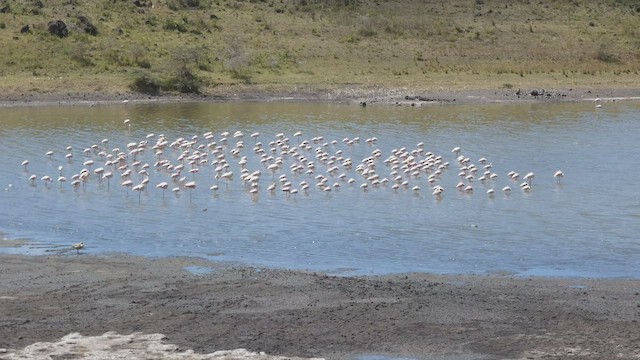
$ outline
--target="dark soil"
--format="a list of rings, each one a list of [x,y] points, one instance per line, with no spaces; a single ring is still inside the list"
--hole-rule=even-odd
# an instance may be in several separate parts
[[[123,334],[136,332],[165,334],[168,342],[204,353],[225,349],[244,348],[276,355],[349,359],[359,354],[385,354],[408,357],[448,356],[469,359],[563,359],[576,356],[581,359],[638,358],[640,354],[640,280],[525,278],[503,276],[451,276],[412,274],[377,277],[338,277],[315,273],[231,266],[194,259],[150,259],[126,256],[95,257],[71,252],[65,256],[34,257],[11,255],[0,255],[0,348],[18,349],[38,341],[54,341],[71,332],[79,332],[85,335],[100,335],[110,330]],[[211,273],[195,274],[185,271],[185,265],[211,268]]]

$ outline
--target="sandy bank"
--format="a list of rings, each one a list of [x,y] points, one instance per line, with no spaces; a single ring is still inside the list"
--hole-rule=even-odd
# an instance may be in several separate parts
[[[237,267],[184,258],[153,259],[125,256],[95,257],[84,255],[37,257],[2,255],[0,259],[0,315],[0,348],[19,349],[39,341],[58,341],[67,334],[78,332],[85,336],[99,336],[111,331],[121,334],[164,334],[163,342],[204,354],[220,350],[241,348],[274,355],[336,359],[350,359],[359,354],[388,354],[396,356],[415,357],[464,355],[469,359],[557,359],[579,354],[581,359],[636,358],[640,355],[638,324],[640,317],[640,280],[622,280],[519,278],[496,276],[448,276],[412,274],[377,277],[336,277],[304,272]],[[189,266],[200,266],[212,271],[195,275],[184,268]]]

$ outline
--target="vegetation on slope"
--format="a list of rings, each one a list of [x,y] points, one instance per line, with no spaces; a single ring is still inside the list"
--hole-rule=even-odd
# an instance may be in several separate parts
[[[211,93],[240,83],[258,88],[284,89],[307,86],[317,89],[331,89],[348,85],[426,88],[490,88],[519,86],[638,86],[640,65],[640,5],[635,1],[613,0],[598,1],[576,0],[394,0],[0,0],[0,41],[3,46],[0,71],[0,91],[63,92],[67,90],[110,93],[130,90],[152,94],[163,92]],[[68,34],[60,34],[52,23],[59,20],[65,24]]]

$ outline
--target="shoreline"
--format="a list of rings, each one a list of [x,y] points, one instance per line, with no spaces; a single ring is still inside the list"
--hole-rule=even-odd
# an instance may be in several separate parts
[[[427,90],[403,88],[381,88],[348,87],[335,89],[329,91],[309,89],[300,91],[250,89],[231,89],[227,92],[219,90],[214,93],[196,95],[174,94],[166,94],[155,96],[129,92],[117,93],[97,92],[81,93],[18,93],[0,94],[0,108],[28,106],[93,106],[122,103],[143,104],[156,103],[201,102],[334,102],[363,105],[427,106],[434,104],[471,104],[524,102],[543,103],[589,101],[613,102],[618,101],[640,101],[640,88],[566,89],[509,89]]]
[[[255,263],[249,263],[238,260],[219,261],[211,258],[201,257],[196,255],[160,256],[148,256],[122,252],[99,252],[87,253],[83,251],[83,255],[103,259],[123,257],[141,258],[151,261],[159,261],[173,259],[178,259],[199,264],[193,266],[193,270],[186,270],[195,275],[207,274],[210,267],[223,268],[241,268],[260,269],[276,271],[287,271],[305,273],[312,273],[341,278],[362,278],[406,276],[408,274],[426,274],[445,277],[494,277],[499,278],[565,280],[579,281],[583,280],[602,281],[640,281],[640,276],[606,275],[599,274],[593,275],[572,271],[567,273],[533,272],[520,272],[508,269],[500,269],[484,272],[457,272],[453,273],[432,271],[433,270],[421,271],[384,272],[378,273],[356,271],[359,269],[343,269],[339,268],[323,270],[304,268],[277,267]],[[5,256],[21,256],[29,258],[68,257],[76,254],[74,248],[54,245],[48,250],[31,254],[26,251],[7,251],[2,249],[16,249],[41,244],[25,238],[10,238],[4,233],[0,232],[0,261]]]
[[[352,359],[361,354],[379,354],[417,358],[428,356],[474,359],[550,359],[578,355],[585,359],[630,358],[640,356],[637,340],[637,327],[640,320],[640,281],[631,279],[596,279],[521,277],[494,275],[443,275],[412,273],[381,276],[333,276],[313,272],[233,266],[195,258],[173,258],[151,259],[126,255],[94,256],[89,255],[37,256],[1,254],[0,264],[3,286],[0,292],[0,311],[3,315],[0,331],[0,348],[19,349],[39,341],[56,341],[71,332],[93,337],[113,330],[119,334],[164,334],[166,342],[201,353],[240,348],[272,355],[334,359]],[[187,267],[201,267],[211,271],[193,273]]]

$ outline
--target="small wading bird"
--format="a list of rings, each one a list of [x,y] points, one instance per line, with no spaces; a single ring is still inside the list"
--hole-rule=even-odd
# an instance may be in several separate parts
[[[84,248],[85,244],[82,242],[71,245],[73,250],[74,249],[76,250],[78,255],[79,255],[79,251]]]

